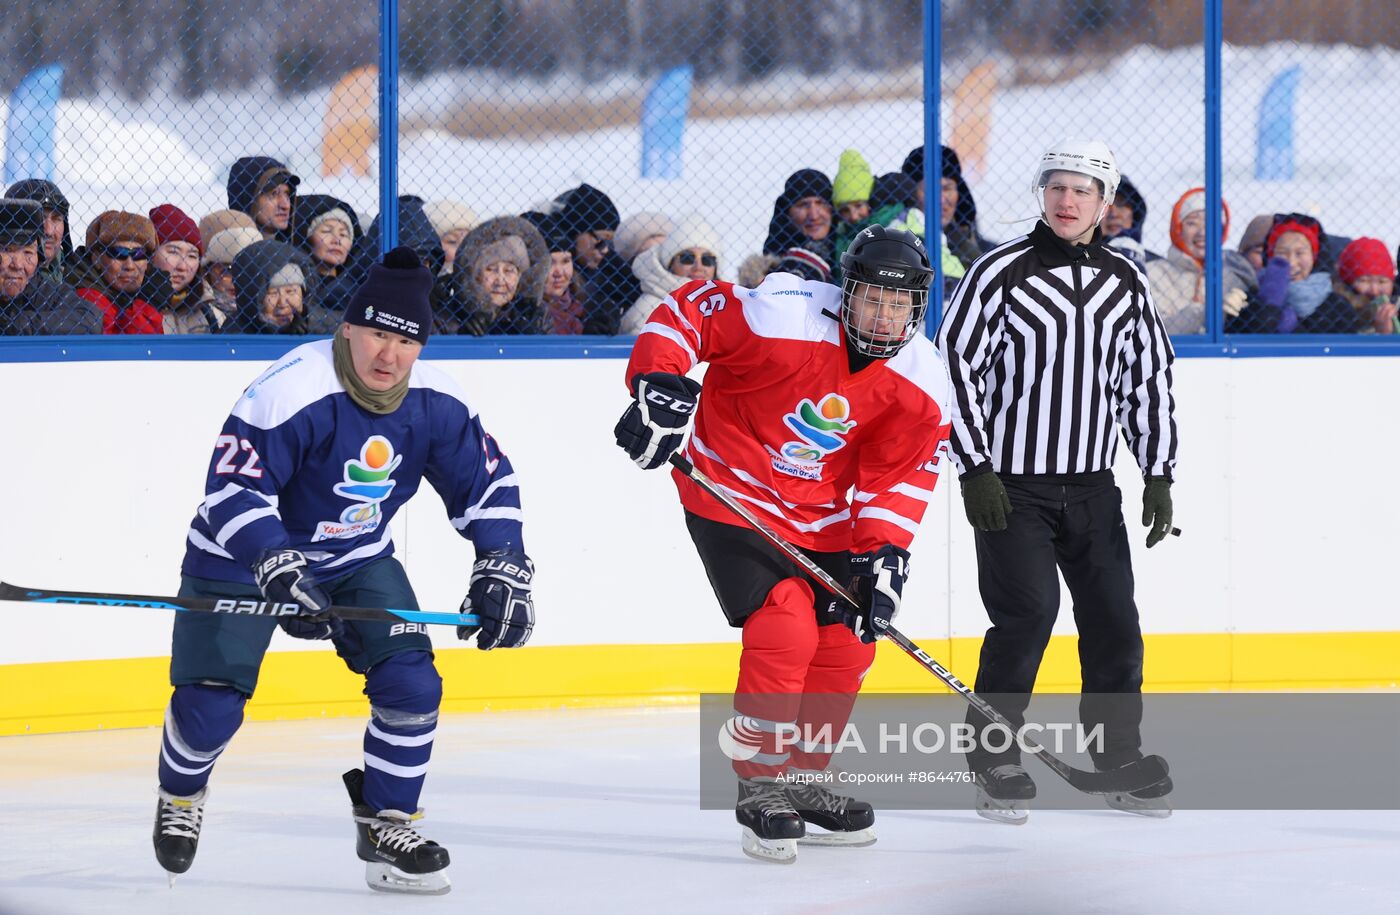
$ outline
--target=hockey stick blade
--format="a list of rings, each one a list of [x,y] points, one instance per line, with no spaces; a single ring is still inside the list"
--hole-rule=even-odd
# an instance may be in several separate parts
[[[298,615],[302,607],[294,603],[278,604],[256,599],[217,599],[72,591],[56,591],[28,588],[0,582],[0,601],[59,604],[135,607],[191,612],[280,617]],[[462,626],[479,625],[479,617],[475,614],[344,606],[332,606],[328,612],[343,620],[399,622]]]
[[[1110,794],[1136,791],[1158,783],[1167,777],[1167,765],[1160,756],[1151,756],[1120,768],[1105,772],[1077,769],[1022,735],[1019,743],[1074,788],[1087,794]],[[809,557],[771,528],[746,507],[720,488],[686,458],[677,453],[670,456],[669,463],[744,520],[748,525],[796,563],[829,592],[853,606],[858,606],[855,597]],[[885,629],[885,636],[964,699],[986,718],[1015,734],[1018,730],[1004,715],[894,627]]]

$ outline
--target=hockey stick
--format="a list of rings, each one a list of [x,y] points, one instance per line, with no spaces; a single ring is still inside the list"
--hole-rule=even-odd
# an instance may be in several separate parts
[[[1161,782],[1169,774],[1166,762],[1161,756],[1151,755],[1113,770],[1103,772],[1083,770],[1072,766],[1023,735],[1018,742],[1076,790],[1089,794],[1116,794],[1133,792]],[[669,463],[724,504],[834,595],[854,607],[859,605],[855,597],[803,552],[791,544],[679,454],[672,454]],[[883,634],[951,689],[958,693],[986,718],[1016,734],[1018,729],[999,711],[894,627],[889,625]]]
[[[299,615],[302,607],[295,603],[278,604],[256,599],[176,597],[71,591],[51,591],[21,587],[0,581],[0,601],[140,607],[190,612],[279,617]],[[449,625],[479,625],[479,617],[474,614],[343,606],[332,606],[328,612],[343,620],[390,622],[406,622]]]

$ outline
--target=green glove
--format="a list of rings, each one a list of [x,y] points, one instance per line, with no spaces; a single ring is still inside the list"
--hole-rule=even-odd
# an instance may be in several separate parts
[[[1150,529],[1145,545],[1150,548],[1164,540],[1171,531],[1173,511],[1170,491],[1171,480],[1162,476],[1148,476],[1144,490],[1142,524]]]
[[[966,513],[969,521],[976,530],[986,532],[1006,530],[1007,526],[1006,516],[1013,509],[1003,485],[995,472],[986,472],[966,479],[962,484]]]

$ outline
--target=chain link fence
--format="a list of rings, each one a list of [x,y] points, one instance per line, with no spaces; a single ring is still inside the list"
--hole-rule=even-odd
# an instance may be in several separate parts
[[[752,285],[775,269],[830,281],[854,232],[871,221],[925,231],[923,3],[709,0],[683,7],[660,0],[408,0],[397,4],[397,47],[385,50],[378,2],[147,0],[31,4],[3,24],[4,201],[0,203],[0,333],[327,333],[386,243],[409,244],[433,271],[435,318],[439,334],[633,334],[671,288],[700,275]],[[1203,335],[1211,306],[1225,334],[1394,333],[1394,180],[1382,102],[1400,64],[1400,21],[1391,4],[1359,0],[1339,9],[1318,0],[1239,0],[1223,10],[1220,162],[1226,214],[1218,306],[1205,276],[1206,16],[1200,0],[943,0],[939,132],[946,146],[936,184],[945,294],[980,253],[1029,229],[1038,215],[1029,182],[1041,149],[1062,136],[1100,136],[1114,148],[1125,180],[1103,220],[1110,243],[1141,262],[1172,333]],[[387,147],[381,134],[380,82],[384,73],[397,94],[398,122]],[[395,192],[399,200],[389,240],[378,213]]]

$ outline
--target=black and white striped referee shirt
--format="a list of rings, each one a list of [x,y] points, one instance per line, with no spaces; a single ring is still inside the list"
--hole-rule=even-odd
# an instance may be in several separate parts
[[[987,252],[975,262],[957,288],[940,327],[937,342],[951,373],[956,409],[950,441],[962,478],[991,470],[1001,474],[1068,475],[1111,469],[1116,447],[1115,422],[1121,424],[1144,475],[1172,477],[1177,447],[1171,374],[1173,351],[1164,326],[1152,302],[1145,274],[1128,259],[1097,239],[1084,247],[1061,241],[1042,220],[1031,232]]]

